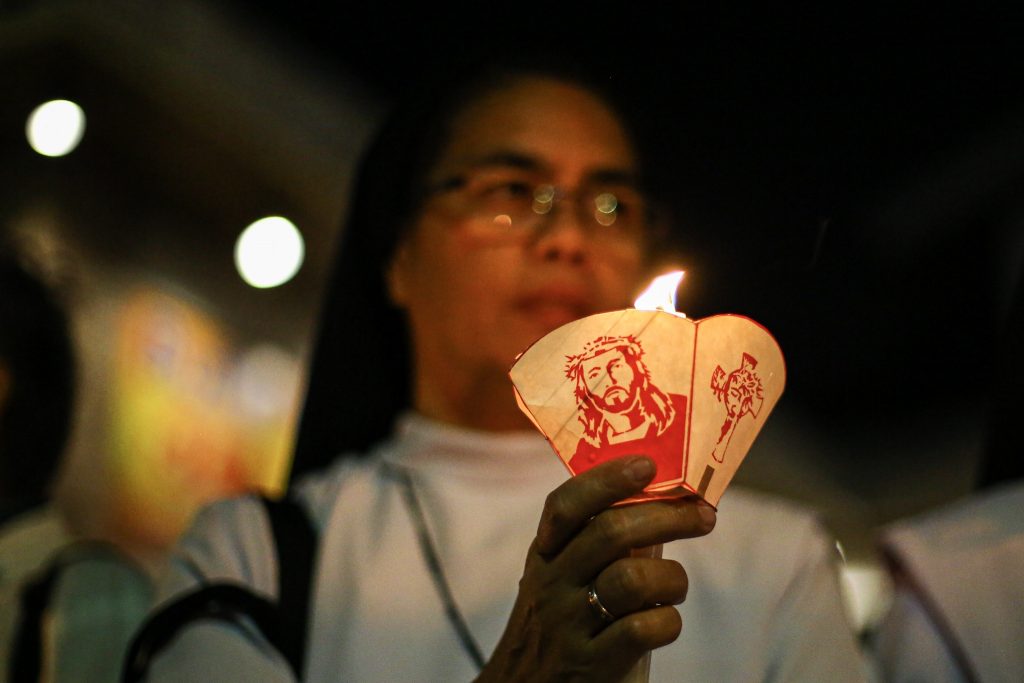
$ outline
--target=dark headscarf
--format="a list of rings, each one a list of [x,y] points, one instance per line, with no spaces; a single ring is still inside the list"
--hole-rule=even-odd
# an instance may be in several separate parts
[[[583,85],[609,104],[631,132],[642,160],[645,147],[636,131],[642,127],[629,125],[635,117],[589,68],[547,55],[524,57],[456,67],[428,79],[422,79],[397,102],[364,155],[358,169],[349,212],[322,307],[319,328],[310,367],[307,393],[298,431],[291,478],[326,465],[340,454],[361,453],[390,433],[397,415],[410,407],[411,377],[409,334],[403,313],[390,303],[384,274],[394,251],[422,204],[425,178],[447,144],[452,120],[468,105],[520,76],[544,75]]]

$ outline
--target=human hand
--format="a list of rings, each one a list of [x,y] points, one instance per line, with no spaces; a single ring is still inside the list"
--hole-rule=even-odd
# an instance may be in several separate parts
[[[684,601],[688,585],[684,567],[672,560],[630,556],[630,551],[678,539],[702,536],[711,531],[715,522],[715,510],[695,497],[660,500],[612,507],[640,490],[654,478],[655,468],[650,458],[640,456],[610,461],[571,478],[548,495],[537,533],[529,551],[516,602],[506,630],[476,683],[499,681],[619,681],[646,651],[674,642],[681,630],[681,617],[673,606]],[[588,590],[593,586],[601,604],[616,619],[606,622],[588,603]]]

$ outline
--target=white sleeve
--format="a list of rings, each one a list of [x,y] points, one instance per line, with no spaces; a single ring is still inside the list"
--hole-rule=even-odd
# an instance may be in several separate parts
[[[958,666],[949,653],[937,629],[915,594],[902,586],[898,586],[889,612],[874,634],[872,652],[879,672],[884,681],[895,683],[907,683],[931,681],[958,683],[965,680]]]
[[[803,558],[793,574],[777,605],[775,618],[780,626],[773,649],[776,654],[771,662],[768,681],[866,681],[870,679],[867,662],[859,647],[844,606],[838,575],[839,558],[833,542],[820,526],[815,523],[799,547]]]
[[[166,602],[198,588],[203,581],[225,581],[241,584],[259,595],[275,600],[277,595],[277,570],[269,524],[261,503],[254,498],[238,498],[213,504],[199,512],[191,528],[179,541],[171,556],[165,575],[159,583],[157,609]],[[185,682],[214,680],[225,683],[278,682],[294,683],[295,679],[286,661],[252,624],[207,619],[187,624],[153,660],[146,680],[155,683]]]

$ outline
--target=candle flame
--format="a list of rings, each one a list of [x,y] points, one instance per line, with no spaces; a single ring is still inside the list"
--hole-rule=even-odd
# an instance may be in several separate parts
[[[675,314],[681,317],[686,317],[684,313],[677,312],[675,307],[676,301],[676,291],[684,275],[684,271],[678,270],[654,278],[650,284],[637,298],[634,303],[634,308],[641,310],[660,310]]]

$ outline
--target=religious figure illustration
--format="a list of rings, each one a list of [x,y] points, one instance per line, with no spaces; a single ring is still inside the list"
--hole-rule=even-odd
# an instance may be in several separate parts
[[[642,454],[650,456],[657,465],[657,474],[651,485],[680,480],[687,424],[687,395],[667,394],[655,386],[643,361],[643,350],[639,341],[631,335],[623,336],[602,336],[586,344],[581,354],[567,356],[566,377],[574,381],[579,420],[584,430],[568,466],[577,474],[596,465],[617,457]]]
[[[711,454],[718,463],[724,462],[726,451],[739,420],[748,414],[756,418],[761,409],[764,398],[763,386],[760,378],[755,371],[757,360],[747,353],[743,353],[739,368],[727,374],[720,365],[716,367],[711,379],[711,388],[719,401],[725,405],[727,415],[722,427],[720,436]]]

